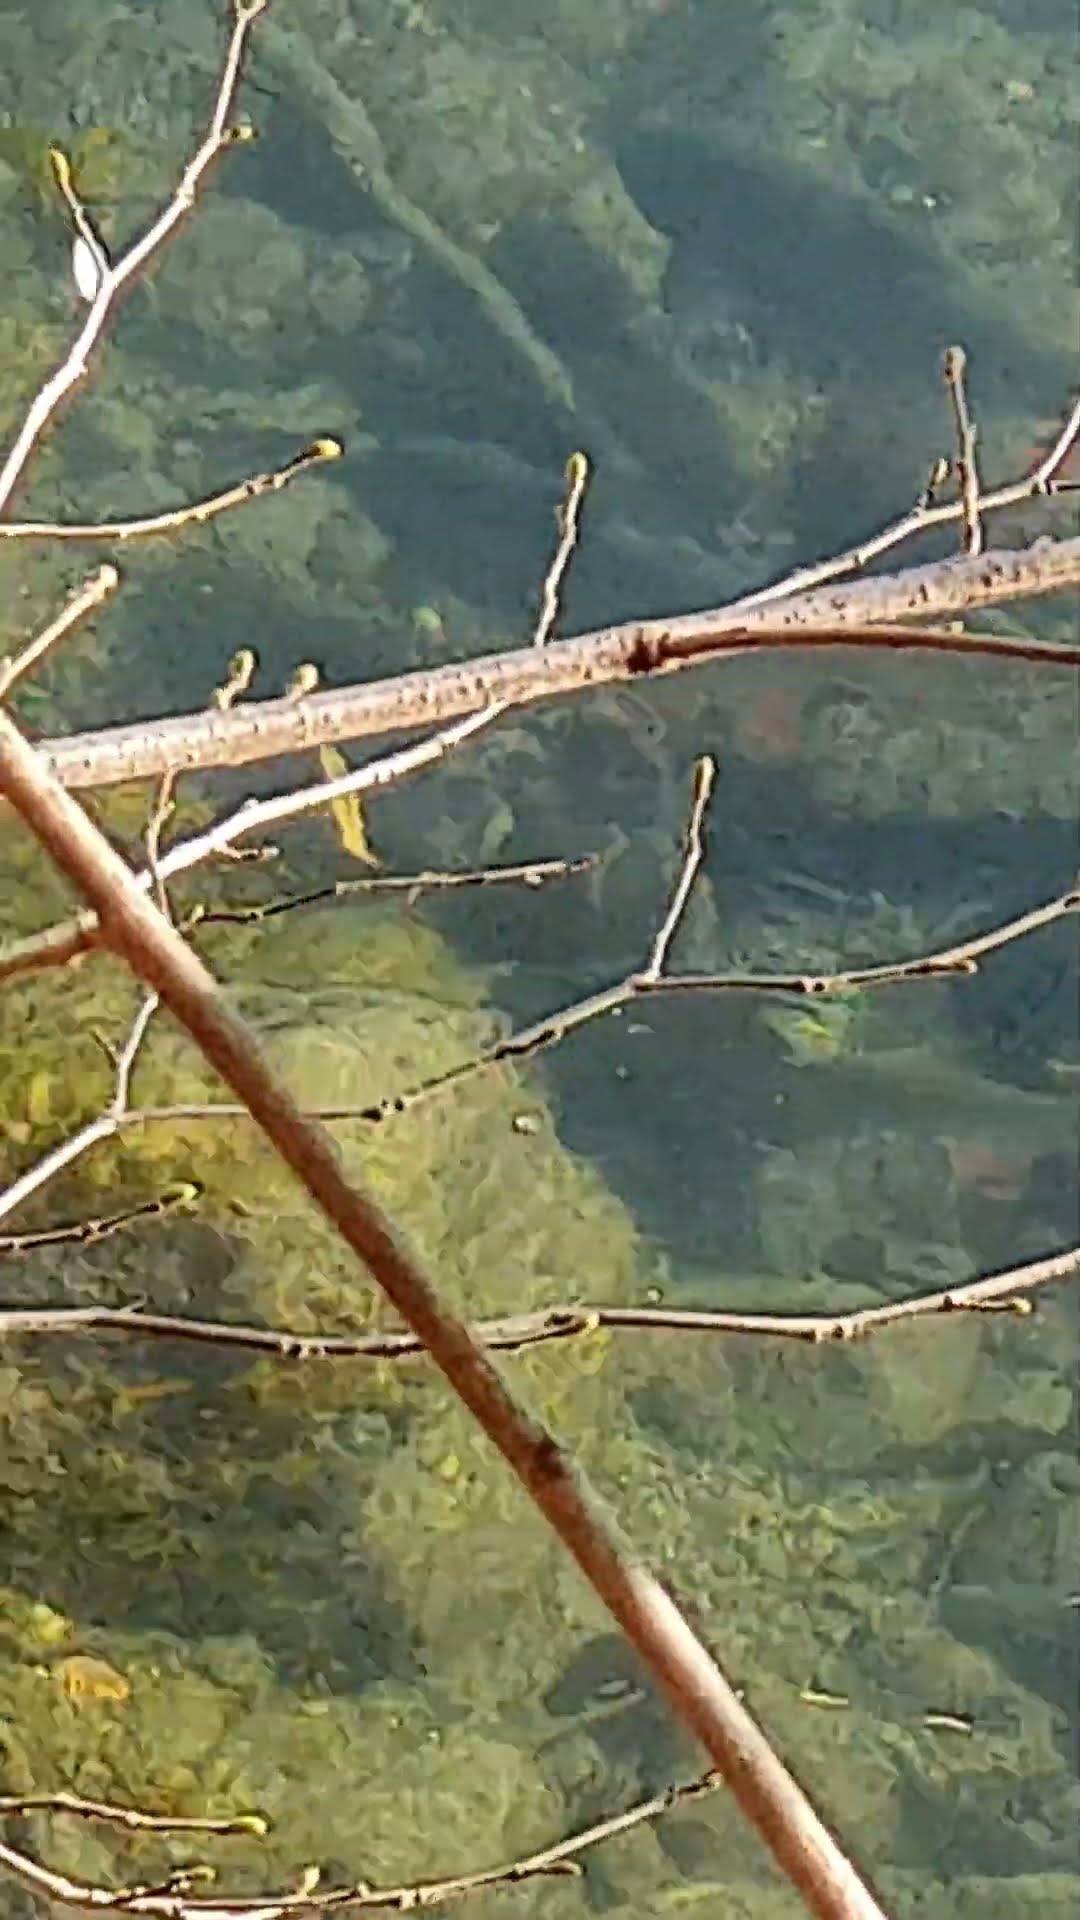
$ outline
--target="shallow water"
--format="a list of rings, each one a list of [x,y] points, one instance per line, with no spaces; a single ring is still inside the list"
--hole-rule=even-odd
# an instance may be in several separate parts
[[[1073,370],[1072,7],[730,7],[648,0],[453,5],[323,0],[260,26],[242,99],[263,137],[226,160],[211,196],[122,315],[94,383],[44,456],[17,510],[80,518],[198,498],[330,431],[346,440],[341,465],[176,542],[124,549],[125,592],[23,704],[41,731],[206,704],[237,644],[257,645],[261,695],[314,659],[328,684],[519,641],[533,630],[567,455],[584,446],[595,465],[561,630],[728,599],[905,511],[951,432],[935,358],[954,337],[968,344],[986,472],[1010,477],[1064,406]],[[3,1791],[66,1788],[193,1813],[265,1807],[273,1837],[223,1843],[219,1888],[289,1884],[309,1860],[332,1882],[464,1870],[541,1847],[700,1769],[546,1536],[423,1367],[282,1367],[185,1345],[16,1339],[0,1365]],[[1080,1893],[1076,1783],[1080,1550],[1075,1303],[1066,1284],[1040,1294],[1035,1312],[911,1324],[851,1348],[633,1332],[539,1350],[507,1364],[607,1493],[898,1915],[1054,1914]],[[448,1068],[510,1025],[544,1016],[642,964],[676,871],[695,755],[719,758],[705,865],[672,961],[692,970],[819,970],[913,956],[982,932],[1069,888],[1076,855],[1076,697],[1069,677],[1025,667],[791,653],[509,717],[465,757],[372,803],[365,822],[386,873],[600,852],[599,866],[538,891],[498,887],[282,915],[262,929],[201,936],[305,1098],[366,1103]],[[569,1300],[831,1313],[948,1285],[1055,1251],[1077,1237],[1075,918],[988,957],[976,978],[884,988],[849,1028],[784,1027],[755,995],[659,996],[580,1030],[519,1071],[476,1077],[378,1132],[341,1135],[457,1300],[478,1316]],[[49,137],[84,142],[88,195],[112,247],[168,185],[206,107],[223,21],[205,2],[106,14],[57,0],[15,24],[0,95],[0,227],[10,264],[0,317],[8,421],[73,326],[67,237],[34,172]],[[184,1178],[203,1189],[191,1215],[8,1266],[11,1303],[146,1300],[158,1310],[352,1332],[382,1321],[369,1290],[237,1122],[143,1129],[88,1160],[31,1224],[104,1214]],[[723,1795],[596,1849],[582,1876],[477,1896],[472,1910],[556,1916],[796,1912]],[[7,987],[0,1011],[13,1174],[108,1096],[96,1026],[122,1035],[129,1008],[114,977],[96,970]],[[328,825],[292,835],[280,865],[206,880],[215,901],[265,902],[358,874]],[[192,1851],[142,1845],[28,1826],[43,1857],[89,1879],[150,1878]],[[0,546],[10,644],[74,577],[70,551]],[[146,1102],[211,1097],[207,1081],[163,1034],[146,1056]],[[20,933],[55,911],[13,834],[3,857]],[[1018,609],[1025,630],[1072,639],[1074,602]],[[994,531],[1004,542],[1068,524],[1067,503]]]

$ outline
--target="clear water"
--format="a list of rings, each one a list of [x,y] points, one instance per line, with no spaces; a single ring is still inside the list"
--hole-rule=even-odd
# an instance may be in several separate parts
[[[285,459],[318,432],[343,436],[343,462],[174,542],[126,547],[122,595],[22,701],[41,731],[205,704],[237,645],[257,647],[261,694],[312,659],[328,685],[522,640],[533,630],[567,455],[583,447],[595,468],[561,630],[724,601],[905,512],[951,432],[937,364],[946,343],[966,344],[985,473],[1003,479],[1031,464],[1067,403],[1075,352],[1075,18],[1064,0],[965,8],[596,0],[310,3],[259,23],[241,101],[261,139],[226,158],[202,207],[124,310],[87,394],[45,447],[15,511],[79,519],[173,506]],[[339,1365],[288,1371],[188,1345],[10,1338],[0,1364],[2,1791],[68,1789],[188,1814],[264,1808],[271,1838],[220,1842],[219,1892],[282,1886],[310,1861],[332,1880],[405,1881],[526,1854],[699,1770],[540,1525],[426,1371]],[[1077,1904],[1080,1522],[1074,1297],[1065,1284],[1040,1294],[1035,1315],[924,1322],[849,1348],[628,1332],[506,1363],[609,1495],[897,1915],[1065,1914]],[[641,963],[676,871],[695,755],[719,759],[706,861],[672,964],[793,970],[905,957],[986,929],[1066,890],[1076,869],[1076,697],[1068,674],[1015,666],[786,654],[509,717],[469,754],[373,804],[366,827],[387,873],[602,852],[600,867],[538,892],[499,888],[286,914],[258,933],[208,929],[200,939],[307,1100],[368,1100],[452,1064],[502,1027],[557,1009]],[[669,996],[584,1028],[519,1073],[484,1075],[383,1130],[341,1135],[455,1299],[478,1316],[567,1299],[797,1312],[869,1305],[1020,1263],[1076,1240],[1078,1031],[1075,919],[991,955],[976,978],[888,989],[822,1026],[776,998]],[[5,428],[72,331],[67,235],[41,173],[48,139],[70,143],[110,246],[161,200],[205,113],[222,45],[222,11],[201,1],[109,11],[45,1],[6,28],[0,152]],[[346,1331],[381,1321],[370,1291],[238,1123],[144,1127],[90,1154],[19,1226],[104,1215],[185,1178],[202,1188],[190,1216],[5,1265],[8,1302],[146,1301],[160,1310]],[[594,1850],[581,1875],[476,1896],[478,1914],[793,1913],[798,1909],[722,1794]],[[8,983],[0,1010],[10,1171],[22,1170],[109,1095],[95,1028],[122,1035],[129,994],[98,961],[69,977]],[[280,864],[201,880],[184,898],[260,902],[358,875],[329,824],[288,837]],[[24,1843],[86,1880],[150,1879],[193,1847],[26,1821]],[[6,651],[81,573],[75,551],[13,542],[1,548]],[[144,1103],[213,1096],[212,1084],[160,1024],[139,1068]],[[58,910],[43,871],[6,824],[5,885],[17,934]],[[1072,639],[1076,604],[1059,598],[995,617],[1000,628]],[[1068,526],[1067,501],[1002,522],[1003,544]],[[136,842],[146,803],[133,795],[105,817]],[[194,810],[237,782],[189,792]]]

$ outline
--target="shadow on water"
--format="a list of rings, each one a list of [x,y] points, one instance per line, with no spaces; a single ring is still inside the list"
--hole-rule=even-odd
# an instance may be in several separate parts
[[[734,152],[724,145],[688,133],[637,131],[614,148],[620,172],[645,215],[675,242],[665,286],[669,310],[689,312],[722,294],[738,303],[743,319],[769,346],[825,384],[854,367],[868,385],[926,379],[946,343],[961,339],[997,379],[1034,391],[1069,377],[1065,357],[1042,355],[1009,317],[960,290],[958,270],[909,223],[865,195],[847,195],[818,177]]]

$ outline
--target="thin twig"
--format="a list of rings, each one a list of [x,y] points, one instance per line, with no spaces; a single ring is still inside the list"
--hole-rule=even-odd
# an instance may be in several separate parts
[[[984,546],[980,501],[980,487],[976,453],[977,430],[969,409],[966,387],[967,356],[962,346],[954,345],[948,348],[943,357],[943,376],[952,406],[957,443],[955,464],[963,512],[964,548],[970,554],[980,554]]]
[[[341,775],[261,801],[249,800],[219,825],[173,849],[160,862],[159,873],[165,880],[229,849],[236,839],[345,799],[385,789],[438,762],[494,723],[505,709],[505,703],[493,702],[481,711],[426,738]],[[544,581],[541,612],[532,645],[539,650],[547,644],[558,611],[559,595],[578,537],[580,509],[589,473],[584,455],[576,452],[567,463],[567,493],[559,511],[560,539]]]
[[[258,666],[256,652],[248,648],[241,648],[230,658],[226,680],[214,690],[212,705],[220,711],[226,711],[248,691]]]
[[[748,1336],[794,1340],[817,1346],[851,1342],[904,1322],[959,1313],[996,1312],[1025,1316],[1032,1311],[1029,1295],[1041,1287],[1080,1276],[1080,1246],[945,1289],[840,1313],[797,1314],[672,1308],[652,1305],[614,1307],[596,1303],[568,1302],[469,1323],[472,1337],[487,1350],[513,1354],[539,1345],[586,1337],[600,1330]],[[0,1340],[17,1335],[65,1335],[95,1333],[145,1339],[177,1340],[268,1355],[281,1362],[304,1364],[327,1360],[403,1363],[425,1358],[425,1347],[414,1333],[390,1328],[356,1335],[311,1332],[201,1319],[147,1311],[140,1306],[94,1306],[0,1307]]]
[[[811,999],[840,997],[852,992],[924,979],[973,975],[980,957],[1080,910],[1080,885],[1006,924],[934,953],[879,964],[824,973],[736,972],[666,974],[643,968],[504,1035],[473,1056],[382,1099],[365,1105],[318,1110],[320,1118],[380,1124],[410,1111],[415,1106],[509,1060],[521,1060],[551,1048],[588,1023],[625,1007],[638,998],[652,994],[737,992],[797,995]],[[201,1111],[234,1118],[237,1109],[221,1107]],[[189,1108],[182,1115],[165,1108],[159,1117],[196,1117]],[[686,873],[686,866],[680,872],[679,889]]]
[[[602,862],[602,856],[593,854],[462,870],[421,870],[410,874],[376,875],[348,881],[337,881],[322,888],[260,904],[232,909],[198,907],[184,920],[185,928],[218,924],[257,924],[291,911],[357,895],[404,895],[411,902],[424,893],[517,884],[536,890],[551,880],[565,879],[594,869]]]
[[[259,473],[213,495],[170,510],[151,515],[95,522],[0,521],[0,540],[41,539],[52,541],[125,541],[177,532],[191,525],[201,526],[228,510],[245,505],[263,495],[279,491],[312,466],[341,457],[344,450],[341,440],[327,436],[312,442],[279,468]]]
[[[853,573],[861,573],[885,553],[917,536],[964,519],[964,498],[938,503],[935,489],[932,485],[918,497],[912,510],[890,522],[875,535],[817,563],[796,569],[782,580],[745,597],[743,606],[761,608],[791,593],[801,593]],[[978,501],[981,516],[1007,509],[1048,491],[1053,476],[1080,436],[1080,398],[1072,406],[1055,443],[1035,469],[1018,480],[993,489]]]
[[[1080,399],[1078,399],[1063,423],[1056,437],[1027,477],[1028,484],[1034,494],[1050,493],[1058,485],[1062,485],[1062,490],[1068,490],[1068,483],[1058,483],[1056,476],[1080,438]]]
[[[159,1886],[107,1887],[71,1881],[15,1849],[0,1844],[0,1860],[23,1885],[48,1898],[76,1908],[150,1916],[163,1920],[279,1920],[279,1916],[316,1916],[356,1909],[405,1913],[443,1906],[489,1887],[519,1885],[535,1877],[579,1874],[582,1853],[718,1790],[721,1776],[711,1772],[694,1781],[670,1787],[625,1812],[605,1818],[572,1837],[498,1866],[390,1887],[374,1887],[365,1882],[319,1890],[320,1873],[313,1867],[301,1872],[297,1891],[244,1896],[192,1896],[191,1888],[215,1877],[211,1869],[200,1866],[178,1869]],[[229,1821],[171,1820],[63,1794],[0,1802],[0,1814],[39,1811],[70,1813],[139,1829],[212,1832],[216,1836],[247,1832],[265,1833],[267,1824],[260,1815],[240,1815]]]
[[[46,655],[81,621],[104,602],[119,584],[119,572],[110,564],[106,564],[72,596],[64,609],[16,655],[0,659],[0,701],[6,699],[14,686],[41,662]]]
[[[221,822],[175,846],[159,858],[156,871],[160,884],[211,859],[231,853],[238,839],[349,798],[382,790],[434,765],[491,726],[506,709],[506,702],[494,700],[464,719],[445,726],[429,736],[336,777],[261,800],[248,799]],[[586,456],[575,452],[566,466],[566,494],[557,515],[561,536],[544,580],[541,610],[532,646],[537,652],[546,646],[558,611],[559,595],[578,539],[581,507],[588,478]],[[41,960],[30,960],[30,965],[58,965],[95,945],[93,922],[84,915],[65,929],[58,927],[39,937]],[[224,716],[232,712],[235,696],[247,688],[255,668],[255,655],[246,648],[233,657],[228,683],[217,691],[211,713]],[[31,947],[24,941],[16,953],[0,954],[0,979],[25,970]],[[301,669],[303,677],[285,699],[294,706],[318,681],[313,669]],[[137,875],[137,884],[148,889],[152,881],[149,870]]]
[[[185,1832],[225,1836],[249,1834],[261,1837],[268,1832],[269,1824],[262,1814],[248,1813],[217,1819],[211,1818],[156,1815],[140,1809],[91,1800],[62,1790],[56,1794],[0,1795],[0,1819],[43,1812],[69,1814],[119,1826],[134,1831]]]
[[[101,270],[98,287],[84,322],[67,355],[34,397],[0,473],[0,511],[2,515],[42,434],[68,395],[88,376],[91,355],[99,345],[117,296],[144,268],[174,232],[192,207],[212,164],[227,147],[249,137],[250,129],[228,125],[249,31],[268,0],[233,0],[234,22],[211,119],[205,137],[185,169],[172,199],[145,233],[115,262],[109,263],[99,245],[95,256]],[[70,169],[61,154],[62,168],[70,182]]]
[[[0,1193],[0,1219],[4,1219],[67,1167],[102,1141],[117,1136],[130,1121],[132,1111],[129,1099],[131,1077],[137,1055],[159,1001],[157,993],[152,990],[143,996],[122,1047],[117,1051],[101,1041],[114,1069],[114,1090],[105,1111],[57,1146]]]
[[[665,974],[642,969],[511,1032],[469,1059],[376,1103],[316,1106],[304,1109],[307,1116],[329,1122],[356,1121],[378,1124],[409,1111],[413,1106],[511,1058],[522,1059],[553,1046],[588,1022],[625,1006],[638,996],[659,993],[727,992],[796,995],[810,999],[840,997],[848,993],[918,980],[969,976],[977,972],[979,959],[1080,911],[1079,882],[1064,893],[1012,919],[945,948],[912,957],[823,973],[740,972]],[[245,1119],[248,1110],[235,1103],[183,1103],[164,1107],[130,1110],[119,1123],[124,1129],[196,1119],[211,1121]],[[204,924],[234,916],[205,914]]]
[[[537,647],[544,647],[553,635],[559,611],[560,597],[565,578],[580,536],[580,517],[589,480],[589,465],[585,455],[579,450],[571,455],[566,467],[566,493],[557,515],[559,540],[543,584],[540,611],[532,642]]]
[[[22,1234],[0,1234],[0,1257],[14,1257],[55,1245],[92,1245],[132,1225],[193,1204],[201,1191],[195,1182],[174,1182],[161,1194],[152,1199],[106,1216],[100,1216]]]
[[[688,903],[703,854],[703,825],[713,785],[714,763],[706,757],[696,765],[684,854],[668,906],[643,969],[506,1035],[464,1061],[373,1103],[305,1108],[305,1118],[327,1122],[355,1121],[379,1125],[503,1062],[527,1058],[558,1043],[590,1021],[620,1009],[638,997],[659,992],[760,992],[794,994],[810,999],[838,997],[854,991],[923,979],[963,976],[977,972],[979,959],[1080,910],[1080,884],[1010,921],[933,952],[900,960],[824,973],[722,973],[666,974],[662,971],[673,938]],[[109,1112],[76,1134],[0,1196],[0,1219],[101,1138],[142,1126],[193,1120],[218,1121],[250,1118],[246,1105],[226,1103],[186,1103],[158,1108],[134,1108],[115,1097]],[[142,885],[144,876],[132,876],[132,884]]]
[[[688,904],[705,852],[703,825],[714,786],[716,766],[712,756],[702,756],[695,765],[691,806],[685,834],[683,860],[667,913],[657,933],[642,976],[649,980],[660,978],[665,967],[672,943]]]
[[[229,849],[242,834],[329,802],[336,794],[360,792],[406,776],[446,750],[444,740],[455,731],[451,728],[418,745],[384,757],[333,782],[325,782],[262,802],[248,801],[216,826],[170,850],[163,863],[165,877],[171,877]],[[1072,667],[1080,665],[1080,647],[958,634],[951,629],[940,631],[905,627],[876,629],[856,640],[889,648],[928,645],[937,651],[984,651],[991,652]],[[40,968],[62,965],[96,945],[94,916],[85,913],[0,950],[0,980]],[[844,630],[791,634],[785,629],[758,635],[752,646],[803,646],[844,644]],[[488,709],[464,724],[454,739],[456,744],[488,722]],[[713,645],[716,653],[746,650],[739,637],[724,636]],[[55,762],[55,741],[42,747]],[[63,784],[78,786],[97,782],[72,779]],[[139,885],[149,885],[148,875],[139,875]],[[84,738],[101,742],[104,734]]]

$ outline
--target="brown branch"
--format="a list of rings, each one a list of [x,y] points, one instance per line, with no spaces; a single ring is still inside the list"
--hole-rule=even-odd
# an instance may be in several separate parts
[[[676,1312],[667,1309],[595,1308],[600,1325],[657,1329],[763,1335],[806,1341],[814,1345],[852,1341],[902,1321],[963,1312],[1008,1312],[1025,1315],[1033,1311],[1026,1295],[1039,1287],[1080,1274],[1080,1246],[955,1287],[836,1315],[761,1315]]]
[[[534,891],[552,880],[568,878],[596,868],[602,862],[602,855],[589,854],[575,857],[546,859],[470,870],[423,870],[410,874],[368,876],[359,880],[339,881],[317,890],[243,908],[230,909],[196,908],[185,925],[255,924],[297,909],[358,895],[403,894],[410,903],[424,892],[484,888],[505,884],[521,884]]]
[[[265,494],[279,491],[314,465],[341,457],[344,451],[341,441],[331,437],[323,437],[311,443],[279,468],[252,475],[227,489],[180,507],[146,516],[82,523],[0,521],[0,540],[45,539],[52,541],[79,541],[104,540],[121,542],[176,532],[192,525],[200,526],[228,510],[244,505]]]
[[[894,965],[825,976],[775,976],[718,974],[713,976],[662,978],[647,982],[643,976],[630,976],[634,991],[708,988],[735,990],[779,990],[808,993],[840,992],[852,987],[883,983],[886,979],[918,977],[930,973],[969,972],[977,955],[1076,909],[1080,899],[1074,891],[990,936],[977,946],[968,943],[946,954],[902,963],[898,973]],[[85,913],[0,949],[0,981],[27,972],[65,964],[96,946],[98,938],[94,915]],[[226,851],[245,828],[250,810],[243,807],[217,826],[169,851],[161,867],[166,878],[198,864],[212,852]],[[624,1001],[608,997],[616,989],[606,989],[583,1017],[590,1019]],[[1049,646],[1042,651],[1046,657],[1076,656],[1065,663],[1080,664],[1080,649]],[[368,880],[348,884],[368,890],[400,888],[400,880]],[[138,876],[138,885],[149,886],[149,873]],[[222,914],[206,914],[206,920],[227,918]],[[1038,643],[1016,642],[1018,649]],[[549,1022],[540,1023],[546,1033]]]
[[[228,123],[250,29],[267,4],[267,0],[232,0],[233,26],[207,134],[185,169],[172,199],[146,232],[114,263],[107,262],[91,231],[84,234],[100,270],[100,280],[83,324],[66,357],[40,389],[28,409],[14,443],[0,471],[0,514],[4,511],[42,435],[64,401],[88,375],[91,354],[101,344],[108,318],[120,292],[139,275],[188,214],[213,164],[227,148],[249,137],[250,129],[231,127]],[[70,166],[59,148],[51,150],[57,184],[66,179],[70,187]]]
[[[305,1117],[212,976],[138,886],[126,865],[5,714],[0,713],[0,792],[5,793],[52,859],[98,914],[106,942],[162,1001],[245,1105],[286,1164],[371,1274],[500,1452],[611,1613],[681,1722],[695,1734],[809,1909],[823,1920],[883,1920],[883,1911],[664,1588],[627,1544],[579,1470],[552,1433],[524,1407],[458,1315],[444,1304],[432,1282],[375,1201],[347,1179],[330,1135]]]
[[[980,958],[1080,910],[1080,885],[1003,924],[947,948],[908,959],[823,974],[730,973],[664,974],[656,969],[665,957],[686,904],[702,852],[702,824],[712,782],[712,762],[699,762],[684,857],[668,909],[644,969],[505,1036],[469,1059],[374,1103],[305,1107],[304,1118],[329,1123],[350,1121],[379,1125],[509,1059],[523,1059],[557,1044],[581,1026],[649,994],[679,992],[779,992],[817,999],[920,979],[970,975],[977,971]],[[0,1197],[0,1218],[14,1209],[71,1161],[105,1138],[141,1126],[189,1121],[251,1120],[248,1108],[240,1103],[187,1102],[161,1107],[136,1108],[114,1099],[111,1108],[49,1154]],[[23,1237],[0,1238],[0,1254]],[[558,1334],[581,1329],[561,1323]],[[499,1346],[515,1344],[500,1338]]]
[[[788,1339],[815,1345],[838,1344],[862,1338],[902,1322],[965,1312],[1003,1312],[1026,1316],[1032,1309],[1027,1296],[1036,1289],[1080,1275],[1080,1246],[942,1290],[838,1314],[753,1313],[640,1306],[618,1307],[572,1302],[469,1323],[471,1336],[488,1351],[515,1353],[535,1346],[585,1336],[600,1330],[733,1335]],[[97,1333],[147,1339],[163,1338],[264,1354],[282,1362],[307,1363],[333,1359],[399,1363],[424,1358],[425,1348],[415,1333],[393,1329],[355,1335],[312,1333],[147,1312],[141,1306],[93,1307],[0,1307],[0,1340],[11,1336]]]
[[[408,1111],[416,1105],[506,1061],[526,1059],[557,1044],[579,1028],[648,995],[689,992],[786,993],[819,1000],[920,979],[962,976],[977,973],[979,958],[1080,910],[1080,885],[1001,926],[936,952],[901,960],[819,974],[736,972],[665,974],[654,970],[656,950],[642,969],[497,1039],[477,1054],[378,1101],[364,1105],[319,1109],[320,1118],[379,1124]],[[237,1115],[234,1107],[161,1109],[131,1115],[129,1124],[160,1119]],[[687,860],[697,857],[694,834],[689,835]],[[683,866],[675,895],[681,894],[687,869]]]
[[[207,1866],[176,1869],[160,1886],[105,1887],[73,1881],[45,1867],[18,1850],[0,1844],[0,1860],[20,1882],[41,1895],[76,1908],[152,1916],[157,1920],[196,1920],[196,1916],[214,1916],[214,1920],[274,1920],[283,1915],[314,1916],[353,1909],[405,1913],[442,1906],[491,1887],[510,1887],[538,1877],[578,1875],[580,1856],[589,1849],[716,1791],[721,1783],[718,1773],[709,1773],[694,1781],[672,1786],[623,1813],[607,1817],[568,1839],[495,1867],[391,1887],[376,1887],[363,1883],[318,1890],[320,1873],[311,1867],[300,1874],[298,1890],[239,1897],[192,1895],[191,1888],[216,1876]],[[64,1794],[0,1800],[0,1815],[37,1811],[69,1813],[137,1829],[208,1832],[217,1836],[241,1833],[264,1834],[268,1827],[260,1814],[245,1814],[223,1821],[170,1819]]]
[[[72,596],[65,608],[37,635],[22,648],[18,654],[0,659],[0,701],[5,700],[15,685],[41,662],[52,649],[85,617],[103,603],[119,584],[119,574],[114,566],[106,564]]]
[[[980,502],[981,494],[976,456],[977,431],[969,409],[966,387],[967,356],[962,346],[954,345],[947,349],[943,358],[943,376],[952,406],[957,443],[955,466],[962,505],[965,550],[970,554],[978,554],[983,550],[984,544]]]
[[[975,974],[982,957],[1080,911],[1080,881],[1063,894],[1000,925],[947,948],[909,959],[822,974],[764,975],[724,973],[667,975],[636,982],[640,991],[694,990],[783,991],[813,998],[836,996],[851,991],[925,978]]]
[[[200,1190],[195,1182],[175,1182],[159,1196],[109,1215],[91,1218],[26,1233],[0,1235],[0,1257],[17,1257],[52,1245],[93,1245],[129,1226],[190,1205],[198,1198]]]
[[[524,1059],[556,1044],[583,1025],[649,994],[692,992],[782,993],[816,999],[922,979],[968,976],[978,971],[979,959],[1080,910],[1079,883],[1056,898],[962,942],[921,956],[821,974],[732,972],[663,974],[645,968],[504,1036],[474,1056],[376,1103],[313,1106],[304,1109],[305,1117],[328,1122],[356,1121],[379,1125],[410,1110],[415,1105],[509,1059]],[[187,1102],[161,1107],[132,1108],[89,1126],[92,1137],[77,1136],[79,1153],[108,1134],[143,1126],[193,1120],[249,1120],[248,1108],[236,1103]],[[688,833],[687,860],[696,859],[695,838],[702,825],[697,813],[702,788],[695,788],[695,812]],[[683,864],[673,899],[683,889],[687,867]],[[235,917],[228,914],[207,914],[204,922]],[[70,1145],[55,1151],[75,1157]]]
[[[88,788],[153,776],[167,767],[192,770],[239,765],[329,744],[440,723],[499,704],[520,705],[597,686],[628,681],[766,647],[816,646],[904,649],[1029,659],[1072,668],[1080,662],[1080,649],[905,625],[910,619],[946,617],[1075,584],[1080,578],[1080,538],[1037,542],[1028,549],[955,556],[902,572],[804,592],[789,585],[765,606],[755,594],[719,609],[624,624],[561,641],[419,670],[377,682],[317,692],[304,699],[255,702],[221,713],[175,716],[41,742],[51,770],[67,788]]]
[[[1080,646],[1016,636],[964,631],[956,626],[922,627],[903,622],[882,622],[858,631],[825,622],[810,629],[765,628],[702,640],[695,632],[657,638],[654,661],[647,645],[644,672],[660,671],[696,660],[703,645],[709,658],[740,656],[759,651],[831,649],[856,646],[860,651],[925,652],[965,656],[1024,660],[1039,664],[1072,667],[1080,666]]]

